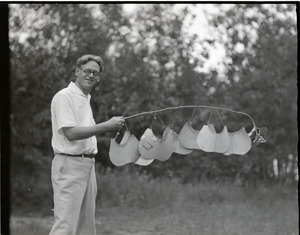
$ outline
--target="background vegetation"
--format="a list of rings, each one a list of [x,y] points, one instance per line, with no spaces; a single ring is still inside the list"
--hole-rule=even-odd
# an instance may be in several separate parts
[[[284,187],[277,185],[269,186],[259,185],[255,188],[237,186],[229,183],[214,183],[207,181],[195,184],[182,184],[175,179],[149,179],[148,175],[132,174],[124,170],[116,172],[110,172],[105,175],[98,175],[98,185],[100,189],[96,217],[97,234],[102,235],[207,235],[215,234],[244,235],[262,234],[267,235],[297,235],[299,230],[298,224],[299,218],[298,213],[296,188]],[[11,219],[11,235],[48,235],[54,220],[52,216],[34,216],[24,213],[20,215],[14,215]]]
[[[298,183],[297,152],[298,135],[297,126],[297,47],[296,6],[292,4],[216,4],[217,13],[207,15],[209,22],[209,33],[201,37],[189,33],[189,26],[184,23],[189,17],[193,20],[192,5],[178,9],[178,4],[140,4],[130,16],[125,12],[123,4],[10,4],[9,30],[11,75],[11,113],[10,117],[11,139],[11,192],[12,212],[16,214],[35,212],[46,215],[51,214],[52,202],[52,191],[50,179],[50,168],[53,155],[51,144],[51,126],[50,105],[53,95],[73,81],[76,59],[83,54],[90,53],[101,55],[106,66],[99,85],[92,93],[92,105],[96,122],[102,122],[115,115],[128,115],[172,106],[197,104],[223,107],[245,112],[251,115],[259,127],[267,127],[269,131],[268,142],[254,147],[244,156],[225,156],[196,150],[188,156],[173,155],[167,162],[155,161],[146,168],[132,164],[117,168],[112,165],[108,157],[109,141],[116,133],[109,133],[98,138],[97,174],[103,189],[98,201],[107,206],[122,204],[130,205],[141,189],[134,194],[134,187],[124,183],[124,193],[117,192],[111,187],[122,187],[123,183],[113,177],[125,171],[128,176],[147,177],[147,181],[175,180],[180,184],[195,184],[209,182],[232,184],[248,187],[262,187],[258,185],[289,185],[294,187]],[[247,130],[251,130],[251,122],[241,116],[220,112],[224,123],[232,130],[245,126]],[[186,120],[190,118],[193,110],[161,114],[165,124],[175,122],[178,133]],[[128,124],[132,133],[139,137],[151,123],[153,115],[130,120]],[[225,57],[218,67],[213,67],[206,71],[202,69],[211,56],[210,50],[221,45],[225,52]],[[195,129],[199,128],[209,117],[206,109],[195,112],[192,120]],[[158,135],[164,126],[155,121],[154,130]],[[151,206],[151,200],[146,198],[141,205]],[[217,126],[220,122],[216,114],[212,120]],[[167,189],[163,186],[159,190]],[[152,190],[157,186],[153,184]]]

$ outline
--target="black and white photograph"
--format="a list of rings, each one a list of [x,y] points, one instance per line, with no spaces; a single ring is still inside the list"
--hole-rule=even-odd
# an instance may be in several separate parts
[[[0,234],[24,235],[299,235],[298,185],[299,181],[298,162],[297,81],[298,53],[298,38],[297,17],[300,5],[296,2],[242,2],[195,2],[157,1],[50,2],[0,2],[1,8],[6,6],[8,11],[8,98],[8,124],[4,126],[9,132],[8,156],[1,151],[1,178],[4,174],[10,186],[6,187],[1,181],[1,208],[8,212],[8,231],[1,230]],[[2,144],[3,136],[1,132],[1,148],[7,148]],[[8,192],[8,202],[4,200]]]

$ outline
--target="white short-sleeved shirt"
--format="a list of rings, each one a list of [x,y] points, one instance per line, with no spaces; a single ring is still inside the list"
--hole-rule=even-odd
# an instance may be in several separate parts
[[[53,98],[51,104],[51,109],[52,131],[53,134],[52,139],[52,146],[55,153],[62,153],[75,155],[80,154],[97,154],[97,141],[95,136],[86,139],[80,140],[69,141],[64,134],[62,130],[63,127],[85,126],[89,126],[96,125],[93,116],[90,104],[91,95],[86,95],[72,82],[65,88],[58,92]]]

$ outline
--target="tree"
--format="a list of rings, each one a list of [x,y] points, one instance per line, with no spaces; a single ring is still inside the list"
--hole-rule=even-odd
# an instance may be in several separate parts
[[[250,113],[258,122],[259,127],[266,126],[270,132],[268,142],[255,149],[251,155],[255,159],[251,162],[261,176],[265,174],[270,177],[274,176],[273,169],[273,159],[278,159],[279,163],[287,166],[288,156],[292,156],[293,169],[297,168],[297,125],[297,57],[296,16],[295,5],[291,4],[236,4],[226,10],[221,10],[218,15],[210,19],[213,30],[218,36],[218,41],[224,44],[226,52],[226,80],[220,84],[216,90],[216,95],[226,97],[228,104],[237,109],[242,109]],[[295,178],[294,170],[291,170],[289,176]]]
[[[84,53],[92,53],[102,55],[105,65],[105,69],[100,84],[93,93],[92,106],[95,118],[97,122],[106,120],[114,115],[128,115],[144,111],[191,102],[199,98],[198,92],[204,89],[199,81],[203,80],[203,76],[195,72],[194,68],[200,62],[191,55],[196,38],[186,38],[182,32],[182,22],[188,12],[174,14],[172,10],[173,5],[141,5],[132,18],[126,15],[121,4],[15,4],[10,6],[10,21],[11,79],[11,113],[10,117],[11,127],[11,153],[12,197],[14,201],[26,198],[28,188],[50,188],[50,165],[53,154],[51,146],[51,135],[50,105],[53,95],[68,84],[74,77],[75,63],[77,58]],[[97,158],[104,166],[112,166],[108,157],[109,140],[114,137],[115,133],[109,133],[99,138],[99,150],[101,158]],[[133,120],[127,123],[135,135],[140,136],[145,129],[146,125],[150,125],[153,117],[149,116],[139,120]],[[148,168],[150,172],[158,172],[159,168]],[[41,184],[38,179],[48,179]],[[46,194],[50,190],[41,190]],[[167,114],[165,121],[170,121]],[[187,92],[192,85],[193,90]],[[39,196],[32,193],[33,197]]]

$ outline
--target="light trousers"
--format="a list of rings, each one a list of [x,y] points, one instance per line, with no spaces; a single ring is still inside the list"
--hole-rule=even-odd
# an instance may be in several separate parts
[[[95,159],[65,156],[57,154],[53,158],[52,163],[51,176],[54,195],[54,224],[50,233],[50,235],[96,235],[95,214],[97,188],[95,172]]]

